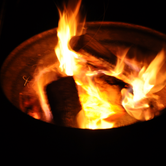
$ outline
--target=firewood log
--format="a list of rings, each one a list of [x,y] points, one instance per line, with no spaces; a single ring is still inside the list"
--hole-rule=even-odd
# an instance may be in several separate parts
[[[109,62],[114,65],[116,65],[117,59],[117,57],[109,50],[93,38],[90,36],[86,34],[84,35],[71,37],[73,38],[71,39],[69,44],[74,51],[82,53],[83,52],[85,52],[89,54],[98,58],[102,58],[104,60]]]
[[[73,50],[78,53],[80,53],[80,56],[82,56],[82,58],[86,60],[88,65],[91,65],[97,67],[98,69],[107,70],[105,71],[113,70],[117,62],[117,57],[113,54],[106,48],[101,44],[90,36],[85,34],[86,35],[76,36],[72,37],[69,43],[69,45],[71,48]]]
[[[118,60],[118,57],[111,52],[110,50],[105,47],[99,42],[94,39],[90,36],[86,34],[85,35],[77,36],[72,37],[69,43],[70,46],[75,52],[80,53],[80,56],[87,61],[87,64],[94,66],[101,70],[110,71],[114,71],[115,68]],[[139,73],[140,67],[135,65],[136,66],[131,65],[127,59],[124,62],[124,69],[122,73],[121,72],[122,80],[125,81],[127,80],[123,80],[124,77],[128,75],[132,73],[132,74],[136,75]]]
[[[46,91],[48,99],[51,109],[54,119],[56,125],[64,126],[69,127],[77,127],[76,117],[77,113],[81,110],[81,105],[79,99],[77,90],[75,82],[72,76],[66,76],[68,77],[63,77],[56,81],[54,81],[46,86]]]

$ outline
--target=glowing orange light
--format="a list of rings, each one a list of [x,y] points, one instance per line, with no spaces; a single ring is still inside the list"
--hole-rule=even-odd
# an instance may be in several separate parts
[[[164,81],[165,83],[165,77],[157,78],[157,74],[158,75],[161,68],[165,62],[164,61],[165,57],[165,53],[162,49],[150,64],[147,68],[143,67],[139,73],[138,77],[133,77],[130,84],[132,85],[133,93],[132,95],[130,92],[131,91],[122,92],[124,97],[124,99],[122,102],[123,105],[128,113],[133,116],[137,119],[142,120],[148,120],[154,117],[153,112],[151,112],[147,109],[150,107],[148,101],[144,100],[154,96],[154,93],[158,91],[164,87],[165,86]],[[162,85],[158,86],[160,81],[160,84]],[[157,79],[159,79],[160,80],[158,81]]]
[[[106,120],[111,116],[117,114],[122,115],[124,114],[124,110],[121,105],[118,105],[114,103],[111,103],[109,99],[112,94],[108,94],[97,85],[94,80],[99,73],[97,69],[93,72],[88,66],[87,68],[86,60],[83,59],[83,56],[75,52],[70,48],[69,43],[70,39],[74,36],[82,34],[82,29],[79,33],[77,30],[77,26],[78,22],[77,18],[79,9],[81,4],[81,0],[79,0],[74,11],[69,13],[69,9],[65,9],[64,12],[59,11],[60,17],[57,30],[58,43],[55,48],[55,52],[57,57],[59,61],[59,67],[63,75],[69,76],[73,76],[77,85],[80,101],[82,106],[82,110],[78,113],[77,118],[78,126],[81,128],[97,129],[106,128],[110,128],[114,127],[114,122]],[[165,56],[165,52],[162,50],[150,64],[148,67],[144,67],[139,71],[138,75],[131,75],[133,74],[127,76],[123,74],[124,70],[125,63],[125,59],[128,49],[126,49],[121,59],[118,59],[117,63],[114,70],[108,71],[101,71],[107,75],[116,77],[130,84],[131,87],[127,89],[126,88],[121,90],[122,98],[122,104],[126,111],[132,116],[137,119],[142,120],[146,120],[150,119],[154,116],[152,111],[149,108],[148,98],[155,98],[154,93],[162,89],[165,85],[166,77],[162,77],[159,79],[157,79],[157,75],[159,74],[160,70],[164,63]],[[35,79],[35,85],[34,87],[39,97],[39,99],[47,120],[45,121],[50,121],[52,115],[47,100],[47,98],[44,91],[44,87],[54,79],[48,74],[45,78],[43,75],[53,70],[55,66],[53,65],[41,70]],[[37,114],[33,116],[37,118]]]

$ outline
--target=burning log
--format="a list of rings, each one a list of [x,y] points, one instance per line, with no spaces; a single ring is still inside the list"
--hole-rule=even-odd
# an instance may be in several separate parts
[[[108,76],[104,74],[97,74],[99,75],[94,78],[95,84],[100,91],[104,95],[102,95],[105,100],[107,100],[111,103],[117,105],[121,107],[121,99],[122,101],[121,91],[124,87],[125,89],[130,87],[130,85],[116,78],[117,77]],[[125,111],[123,109],[123,108],[119,110]]]
[[[70,41],[70,45],[73,50],[77,52],[81,52],[82,53],[84,51],[89,54],[94,56],[98,58],[101,58],[109,62],[114,65],[115,65],[117,61],[117,57],[111,52],[101,44],[93,38],[90,36],[86,34],[84,35],[71,37],[73,38]]]
[[[97,41],[90,36],[86,34],[85,35],[77,36],[72,37],[69,43],[69,44],[73,50],[81,54],[86,61],[87,59],[87,63],[88,63],[97,67],[100,68],[107,70],[110,68],[110,64],[111,64],[111,68],[116,65],[117,61],[117,57],[106,48]],[[103,62],[104,60],[104,64]]]
[[[54,81],[48,85],[47,84],[46,91],[48,99],[51,109],[55,122],[56,125],[71,127],[77,127],[76,116],[81,109],[81,105],[79,99],[77,90],[75,82],[72,76],[67,76],[69,77],[63,77],[56,81]]]
[[[119,86],[120,89],[125,88],[129,88],[130,86],[130,85],[115,77],[106,75],[101,73],[102,74],[98,74],[97,78],[100,79],[101,79],[108,83],[108,84],[113,86],[114,85]]]
[[[105,47],[99,42],[90,36],[86,34],[85,35],[77,36],[72,37],[69,43],[70,47],[76,52],[81,54],[82,58],[86,60],[87,62],[87,64],[97,67],[99,69],[107,71],[114,71],[117,65],[118,61],[118,57],[111,52],[110,50]],[[129,73],[138,74],[140,67],[135,65],[134,66],[126,59],[124,59],[124,68],[123,73],[124,75],[128,75]],[[127,52],[126,53],[127,55]]]

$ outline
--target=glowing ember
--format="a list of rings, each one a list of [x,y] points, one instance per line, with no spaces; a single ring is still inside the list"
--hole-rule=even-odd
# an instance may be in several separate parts
[[[121,59],[118,59],[117,63],[114,69],[108,71],[95,68],[87,64],[87,60],[84,59],[82,54],[73,51],[70,47],[69,42],[72,37],[77,35],[81,35],[84,27],[78,33],[77,28],[78,20],[75,18],[78,18],[78,12],[82,1],[79,1],[73,13],[67,9],[63,12],[59,11],[60,18],[57,31],[58,43],[55,48],[55,52],[59,61],[59,67],[60,71],[56,71],[55,74],[59,72],[63,76],[73,76],[77,86],[79,98],[82,106],[82,110],[78,113],[77,118],[77,123],[80,128],[87,128],[91,129],[110,128],[114,127],[114,121],[112,117],[117,117],[122,116],[127,113],[136,119],[141,120],[148,120],[154,117],[156,111],[158,111],[161,106],[154,101],[158,98],[153,94],[161,90],[165,86],[166,78],[165,76],[160,79],[156,78],[165,62],[165,54],[163,49],[150,64],[148,67],[144,66],[140,71],[126,75],[125,70],[126,59],[125,58],[129,48],[125,50]],[[39,70],[35,79],[33,87],[35,90],[39,98],[41,106],[44,112],[46,117],[46,121],[50,121],[52,117],[50,109],[44,89],[46,85],[54,80],[58,79],[58,77],[54,77],[48,72],[54,72],[57,67],[57,63],[47,67]],[[118,78],[131,85],[130,87],[121,89],[117,86],[110,86],[109,84],[105,84],[104,81],[98,80],[98,77],[101,73],[109,76]],[[138,64],[134,61],[130,65],[134,68]],[[34,114],[35,119],[40,117],[36,114]],[[157,108],[154,110],[155,105]],[[117,99],[116,96],[120,96]],[[45,74],[47,76],[42,76]]]

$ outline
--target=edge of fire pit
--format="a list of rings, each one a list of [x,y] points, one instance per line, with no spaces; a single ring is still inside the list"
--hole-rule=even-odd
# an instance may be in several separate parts
[[[55,29],[51,29],[38,34],[30,38],[22,43],[13,50],[8,56],[5,60],[1,68],[1,72],[0,81],[2,89],[6,96],[9,100],[14,105],[18,108],[20,109],[18,101],[17,103],[12,102],[12,101],[14,97],[12,97],[10,92],[12,87],[11,85],[13,81],[13,80],[12,76],[14,71],[16,73],[17,73],[15,69],[13,67],[12,70],[13,71],[12,73],[9,73],[9,68],[13,62],[13,61],[19,57],[18,54],[26,49],[26,47],[31,45],[39,40],[52,35],[55,36],[55,40],[54,47],[56,44],[56,33],[57,28],[53,28]],[[26,60],[22,59],[22,61],[20,58],[20,64],[19,62],[17,67],[19,67],[21,71],[26,65],[28,58],[24,59]],[[43,55],[39,54],[33,59],[34,58],[30,59],[32,57],[29,57],[29,61],[32,61],[28,63],[32,63],[35,62]],[[23,61],[25,62],[24,64],[22,63]],[[7,79],[6,80],[6,81],[3,80]],[[7,88],[4,88],[5,87]]]
[[[122,25],[127,28],[132,28],[130,27],[135,28],[141,30],[143,30],[149,33],[149,32],[155,34],[156,34],[165,38],[166,40],[166,34],[160,32],[151,28],[142,26],[141,25],[133,24],[122,22],[118,22],[104,21],[98,21],[96,22],[86,22],[85,26],[88,25],[95,25],[97,22],[100,26],[101,27],[103,25],[108,25],[110,24],[115,26],[119,25],[117,26],[122,26]]]

